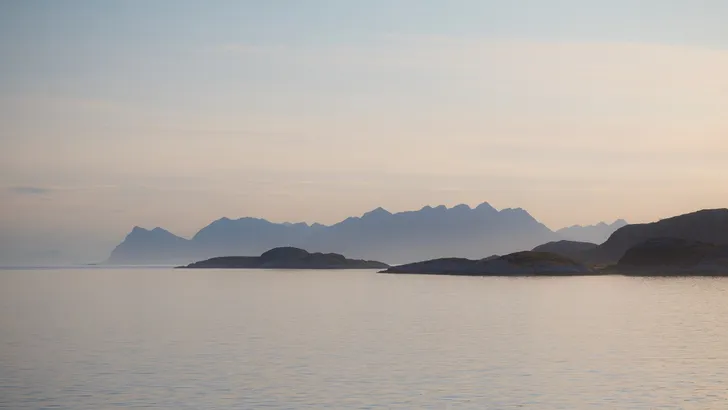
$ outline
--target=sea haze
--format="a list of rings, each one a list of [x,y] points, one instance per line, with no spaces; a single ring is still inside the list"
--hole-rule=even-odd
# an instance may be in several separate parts
[[[600,244],[613,232],[627,223],[621,220],[609,225],[603,223],[593,226],[572,226],[563,233],[552,231],[522,208],[497,210],[486,202],[472,208],[463,204],[449,208],[443,205],[435,207],[427,206],[415,211],[392,213],[382,208],[377,208],[358,217],[350,217],[331,226],[300,223],[273,223],[264,219],[246,217],[234,220],[221,218],[204,227],[189,239],[177,236],[162,228],[147,229],[135,227],[111,253],[106,262],[110,264],[186,264],[202,259],[223,256],[256,256],[274,247],[295,246],[314,252],[337,252],[351,258],[375,260],[396,264],[443,257],[455,257],[480,258],[530,249],[547,242],[565,239],[578,240],[597,240]]]
[[[309,409],[375,408],[472,409],[496,408],[573,409],[724,409],[728,399],[728,353],[724,347],[728,338],[728,278],[690,278],[652,279],[615,276],[554,278],[482,278],[377,274],[371,271],[302,271],[127,269],[89,269],[0,271],[0,407],[16,409],[61,408],[88,409],[132,407],[195,409],[230,408]]]

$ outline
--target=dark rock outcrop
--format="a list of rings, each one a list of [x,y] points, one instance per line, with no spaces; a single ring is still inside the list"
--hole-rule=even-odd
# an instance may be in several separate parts
[[[629,249],[616,265],[609,267],[608,271],[618,273],[638,275],[683,275],[687,276],[698,275],[728,275],[728,246],[688,240],[677,238],[655,238],[644,242]]]
[[[591,264],[602,265],[614,264],[619,261],[625,254],[628,249],[652,239],[661,238],[673,238],[719,245],[728,245],[728,209],[712,209],[699,211],[665,219],[652,223],[627,225],[614,232],[607,241],[596,248],[585,252],[583,258]]]
[[[551,253],[543,252],[524,251],[501,256],[477,260],[473,260],[461,258],[447,258],[431,260],[391,267],[382,273],[430,274],[477,276],[530,276],[534,275],[557,276],[593,274],[592,270],[581,264],[563,256]]]
[[[220,257],[213,258],[193,263],[180,268],[237,269],[379,269],[388,268],[387,264],[375,261],[348,259],[342,255],[333,253],[310,253],[302,249],[291,247],[278,247],[270,250],[257,257],[234,256]]]

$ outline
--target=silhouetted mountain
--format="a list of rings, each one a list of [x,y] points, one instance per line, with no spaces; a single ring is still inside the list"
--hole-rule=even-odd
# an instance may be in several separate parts
[[[484,254],[500,254],[523,249],[536,244],[542,238],[552,239],[556,235],[522,209],[506,209],[499,212],[486,204],[474,209],[461,205],[449,209],[444,206],[422,208],[421,210],[391,214],[383,210],[372,211],[359,218],[349,218],[312,237],[309,243],[311,249],[339,252],[361,258],[370,258],[392,262],[404,262],[442,256],[480,257]]]
[[[628,249],[618,263],[606,270],[625,274],[642,275],[728,275],[728,246],[676,238],[654,238],[636,245]]]
[[[583,255],[586,251],[590,251],[596,248],[598,245],[593,243],[563,240],[561,241],[556,241],[537,246],[532,250],[535,252],[547,252],[560,255],[579,261],[583,261],[584,259]]]
[[[306,223],[294,224],[276,224],[263,219],[251,218],[246,217],[235,220],[224,218],[215,221],[198,232],[192,239],[195,251],[203,257],[229,255],[252,254],[260,254],[269,249],[282,246],[301,245],[314,231]]]
[[[183,268],[207,268],[218,269],[222,268],[235,269],[360,269],[379,269],[388,268],[387,264],[375,261],[348,259],[342,255],[333,253],[310,253],[302,249],[291,247],[281,247],[272,249],[257,257],[236,256],[218,257],[190,264]]]
[[[394,213],[378,208],[359,217],[351,217],[331,226],[299,224],[279,224],[256,218],[219,219],[202,229],[190,240],[174,236],[165,231],[167,235],[142,234],[137,227],[112,253],[108,263],[129,264],[160,262],[188,263],[196,260],[220,256],[260,254],[267,249],[283,246],[296,246],[315,252],[334,252],[361,259],[370,259],[391,262],[404,262],[448,256],[479,258],[483,255],[502,254],[531,248],[539,244],[558,239],[557,235],[522,209],[505,209],[500,211],[484,203],[473,209],[463,204],[452,208],[427,206],[417,211]]]
[[[110,264],[172,264],[194,260],[195,254],[191,241],[177,236],[159,227],[149,230],[135,226],[122,242],[112,252],[108,260]]]
[[[557,230],[556,232],[565,239],[570,241],[585,242],[600,244],[607,240],[611,234],[620,228],[628,224],[625,220],[619,219],[611,224],[607,224],[603,222],[595,225],[583,226],[579,225],[575,225]]]
[[[523,251],[510,254],[504,256],[475,260],[463,258],[444,258],[390,267],[382,273],[429,274],[474,276],[517,276],[540,275],[551,275],[556,276],[593,274],[592,270],[581,264],[563,256],[546,252]]]
[[[652,223],[627,225],[614,232],[607,241],[592,250],[584,252],[584,256],[589,262],[597,264],[610,264],[618,262],[628,249],[651,239],[662,238],[673,238],[719,245],[728,245],[728,209],[712,209],[699,211],[669,218]]]

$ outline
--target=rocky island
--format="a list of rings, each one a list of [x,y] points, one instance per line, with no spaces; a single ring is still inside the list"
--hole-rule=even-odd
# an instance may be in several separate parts
[[[462,258],[447,258],[437,259],[391,267],[381,273],[418,274],[460,275],[467,276],[532,276],[536,275],[555,276],[588,275],[595,273],[590,268],[566,257],[552,253],[545,252],[523,251],[501,256],[496,256],[478,260],[474,260]]]
[[[270,250],[257,257],[235,256],[217,257],[193,263],[179,268],[227,269],[387,269],[389,265],[376,261],[349,259],[340,254],[332,253],[310,253],[303,249],[291,247],[278,247]]]
[[[628,249],[618,263],[605,269],[606,273],[618,273],[627,275],[664,276],[728,276],[728,246],[677,238],[653,238]]]

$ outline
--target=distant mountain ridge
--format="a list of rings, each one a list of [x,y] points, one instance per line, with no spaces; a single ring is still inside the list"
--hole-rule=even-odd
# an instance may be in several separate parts
[[[392,213],[380,207],[356,217],[351,217],[332,225],[297,223],[275,223],[259,218],[246,217],[237,219],[221,218],[204,227],[188,240],[161,228],[147,230],[136,226],[111,253],[106,263],[113,264],[187,264],[198,260],[222,256],[255,255],[276,247],[293,246],[306,249],[311,252],[335,252],[359,259],[378,260],[392,264],[444,257],[459,257],[476,258],[525,250],[547,242],[560,240],[565,238],[546,227],[521,208],[509,208],[498,210],[486,202],[474,208],[462,204],[450,208],[443,206],[425,206],[419,210]]]
[[[557,230],[557,233],[567,240],[579,242],[587,242],[599,244],[604,242],[618,229],[629,224],[623,219],[619,219],[610,224],[603,222],[601,222],[595,225],[581,226],[583,225],[575,225]]]

